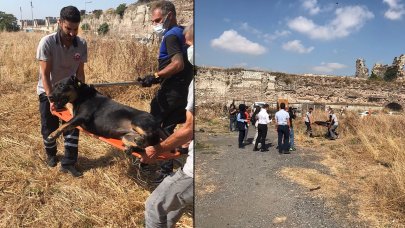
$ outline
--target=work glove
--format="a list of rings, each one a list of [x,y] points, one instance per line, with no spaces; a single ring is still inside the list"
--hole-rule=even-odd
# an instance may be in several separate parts
[[[150,87],[154,84],[156,84],[160,83],[160,78],[157,78],[153,75],[147,75],[143,77],[138,77],[138,82],[140,82],[143,88],[144,87]]]

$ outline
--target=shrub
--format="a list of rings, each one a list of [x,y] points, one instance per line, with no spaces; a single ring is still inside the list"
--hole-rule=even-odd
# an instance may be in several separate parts
[[[87,23],[85,23],[81,25],[81,29],[84,30],[90,30],[90,25]]]
[[[98,31],[97,29],[99,35],[104,35],[108,33],[109,29],[109,25],[106,23],[104,23],[100,25],[98,29]]]
[[[117,13],[115,14],[119,14],[121,18],[122,18],[126,9],[127,8],[125,3],[120,4],[118,7],[117,7],[115,12]]]
[[[385,73],[384,76],[384,80],[387,81],[392,81],[396,79],[397,77],[398,68],[396,67],[389,67]]]

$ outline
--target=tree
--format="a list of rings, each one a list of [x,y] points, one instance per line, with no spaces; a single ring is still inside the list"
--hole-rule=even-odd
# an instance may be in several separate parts
[[[9,32],[14,31],[19,31],[20,28],[17,23],[17,18],[13,16],[15,15],[10,14],[6,14],[5,12],[0,11],[0,31],[4,31],[4,30]]]
[[[397,78],[398,68],[397,66],[393,66],[388,68],[384,75],[384,80],[387,81],[392,81],[396,79]]]
[[[124,14],[124,13],[126,9],[127,8],[125,3],[123,3],[121,4],[117,7],[115,12],[117,13],[115,14],[119,14],[122,19]]]
[[[100,25],[98,29],[98,31],[97,29],[99,35],[106,35],[104,34],[108,33],[109,29],[109,25],[106,23],[104,23]]]
[[[99,19],[103,12],[102,10],[93,10],[93,15],[94,13],[95,18]]]

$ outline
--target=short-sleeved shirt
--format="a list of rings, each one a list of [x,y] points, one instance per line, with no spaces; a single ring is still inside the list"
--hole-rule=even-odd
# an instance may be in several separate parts
[[[194,151],[193,146],[193,141],[192,141],[189,146],[188,151],[189,149],[187,160],[186,158],[186,162],[183,168],[183,172],[190,177],[193,177],[193,170],[194,172],[193,163],[193,155]],[[191,81],[190,85],[189,86],[186,110],[191,112],[194,113],[194,81]]]
[[[178,26],[174,26],[165,32],[160,46],[159,53],[159,60],[158,58],[159,66],[159,70],[163,69],[171,63],[171,59],[174,55],[178,54],[182,54],[184,66],[183,70],[175,74],[168,78],[164,79],[161,85],[161,89],[163,90],[167,88],[175,88],[177,93],[179,93],[182,97],[183,93],[187,93],[187,88],[193,78],[193,67],[188,60],[187,51],[188,46],[185,42],[185,38],[183,34],[183,27]]]
[[[282,109],[277,112],[276,112],[275,116],[277,123],[277,125],[288,125],[288,121],[290,118],[289,113]]]
[[[267,124],[271,122],[268,114],[266,109],[262,108],[264,109],[261,109],[259,113],[256,116],[258,124]]]
[[[333,125],[337,126],[338,124],[338,120],[336,114],[332,114],[331,116],[331,120],[333,124]]]
[[[305,122],[309,122],[308,123],[310,122],[311,113],[309,112],[306,113]]]
[[[59,32],[56,32],[43,37],[40,41],[38,46],[36,55],[36,59],[42,61],[51,62],[50,81],[52,85],[65,78],[76,74],[78,68],[81,63],[87,62],[87,44],[83,38],[77,37],[73,40],[73,44],[68,48],[64,47],[61,41]],[[37,86],[37,94],[39,95],[45,92],[41,76],[41,72],[39,72],[39,80]]]

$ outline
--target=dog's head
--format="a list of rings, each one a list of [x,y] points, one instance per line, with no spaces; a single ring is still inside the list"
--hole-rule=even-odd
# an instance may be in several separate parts
[[[82,83],[76,76],[72,76],[67,78],[63,79],[58,82],[53,86],[53,90],[49,96],[49,100],[54,103],[56,109],[61,109],[69,102],[73,102],[77,99],[78,95],[78,90]]]

